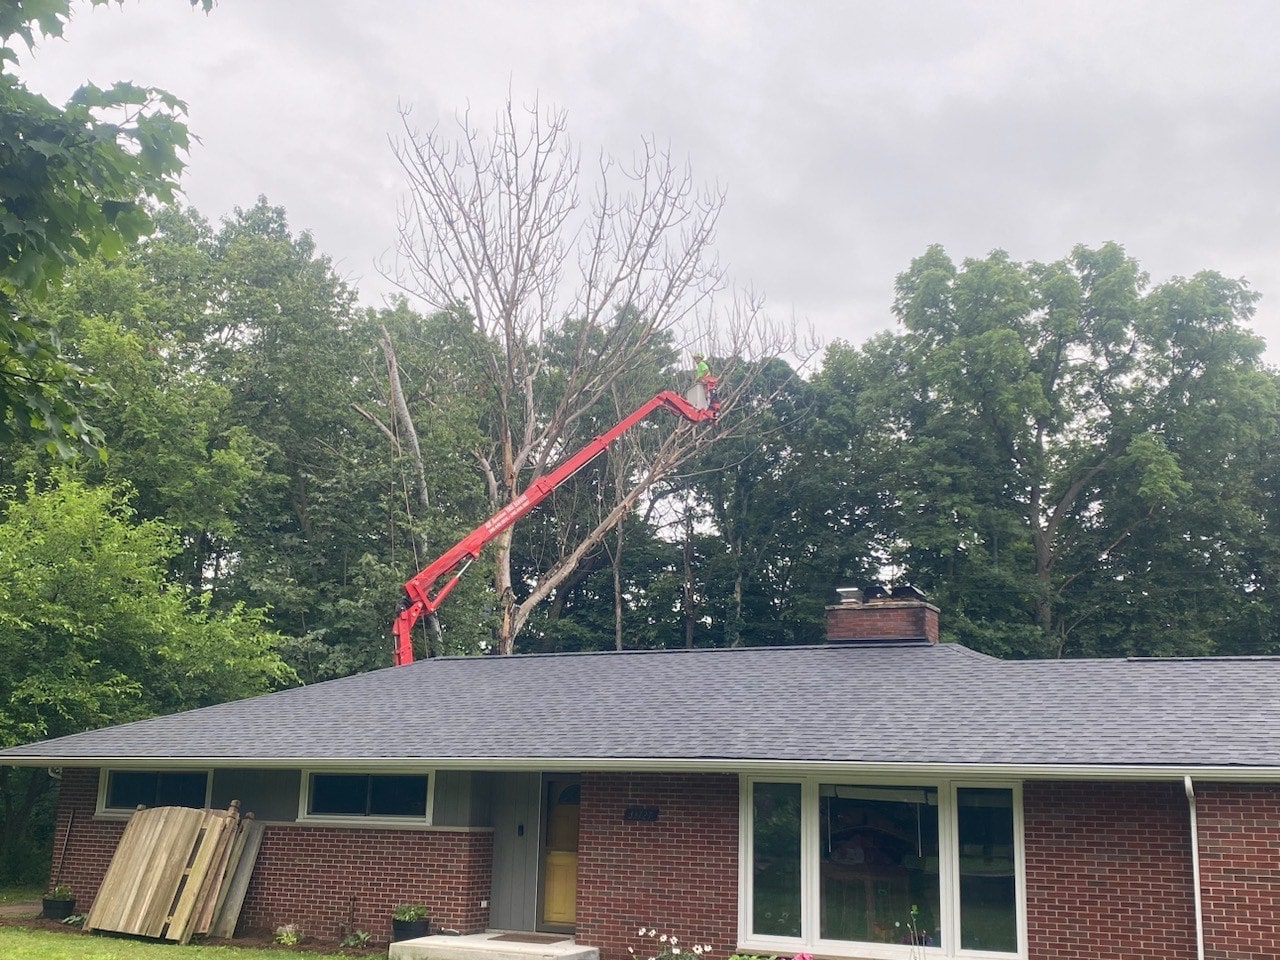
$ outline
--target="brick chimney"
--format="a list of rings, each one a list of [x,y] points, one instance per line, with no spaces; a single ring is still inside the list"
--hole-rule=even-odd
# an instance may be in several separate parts
[[[841,588],[837,590],[842,602],[826,607],[827,643],[875,643],[908,642],[936,644],[938,640],[938,622],[939,608],[927,602],[923,593],[912,586],[897,586],[890,591],[876,585],[865,592],[856,588]]]

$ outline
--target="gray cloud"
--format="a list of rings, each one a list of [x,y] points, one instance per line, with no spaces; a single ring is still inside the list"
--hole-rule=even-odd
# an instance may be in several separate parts
[[[1255,325],[1280,357],[1280,129],[1280,73],[1275,67],[1280,8],[1266,1],[1208,5],[1187,0],[932,3],[810,2],[446,2],[303,0],[221,5],[207,17],[174,0],[150,0],[123,9],[78,9],[65,43],[47,42],[21,66],[31,85],[59,99],[85,78],[106,81],[126,77],[167,88],[190,101],[192,127],[201,136],[184,183],[192,203],[214,219],[264,193],[314,236],[371,303],[390,290],[372,263],[394,245],[395,203],[403,184],[386,139],[399,135],[397,103],[412,104],[414,123],[427,127],[467,105],[483,120],[508,93],[564,106],[583,152],[630,153],[642,135],[653,135],[730,193],[718,240],[735,279],[766,292],[774,309],[812,320],[823,336],[861,339],[891,322],[892,281],[928,244],[941,241],[956,260],[1002,248],[1018,259],[1057,259],[1079,242],[1121,241],[1157,281],[1207,268],[1246,278],[1265,295]]]

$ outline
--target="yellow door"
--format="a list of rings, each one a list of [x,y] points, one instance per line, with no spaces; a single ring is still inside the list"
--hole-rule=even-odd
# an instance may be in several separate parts
[[[579,818],[579,784],[577,780],[558,779],[547,781],[547,794],[543,874],[543,923],[551,925],[574,925],[576,918],[577,851]]]
[[[577,852],[561,851],[547,851],[545,859],[544,888],[544,922],[550,924],[574,924],[576,917],[576,880]]]

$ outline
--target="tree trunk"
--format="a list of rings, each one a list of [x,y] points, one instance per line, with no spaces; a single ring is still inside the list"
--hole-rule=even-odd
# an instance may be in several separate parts
[[[624,650],[624,636],[622,568],[625,523],[619,523],[615,530],[616,544],[612,560],[614,604],[615,649],[619,651]]]
[[[429,507],[429,496],[425,464],[422,454],[418,433],[408,407],[403,388],[396,354],[387,328],[382,325],[380,343],[387,368],[392,427],[395,441],[407,445],[414,474],[414,487],[419,507],[424,511]]]
[[[695,617],[694,604],[693,563],[693,517],[691,509],[686,509],[684,520],[684,540],[682,552],[683,562],[683,600],[682,609],[685,649],[692,649],[694,645]]]
[[[735,570],[731,621],[726,632],[727,637],[730,641],[729,646],[738,647],[741,643],[741,630],[743,619],[742,613],[744,590],[744,576],[740,567]]]
[[[514,638],[518,630],[517,615],[517,605],[512,587],[511,574],[511,546],[513,530],[509,528],[499,535],[493,542],[495,553],[494,588],[499,599],[500,617],[493,634],[496,654],[509,655],[514,652]]]
[[[393,455],[399,457],[407,454],[413,473],[414,503],[405,502],[405,509],[411,520],[417,515],[420,520],[429,508],[430,500],[426,469],[417,429],[409,410],[402,382],[398,359],[386,325],[380,327],[379,346],[384,358],[387,375],[388,391],[387,396],[388,422],[384,423],[373,413],[355,404],[353,408],[377,427],[390,443]],[[443,637],[438,618],[432,613],[426,620],[428,635],[426,654],[429,658],[443,654]],[[429,546],[421,536],[415,538],[417,558],[428,556]]]

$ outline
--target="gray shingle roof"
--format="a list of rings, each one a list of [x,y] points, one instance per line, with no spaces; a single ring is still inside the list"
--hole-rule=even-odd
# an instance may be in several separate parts
[[[1280,658],[1251,658],[1003,662],[955,645],[852,645],[437,659],[1,751],[0,760],[82,763],[111,759],[227,761],[243,766],[265,761],[396,760],[453,761],[471,759],[601,762],[623,759],[1011,765],[1152,765],[1280,768]]]

